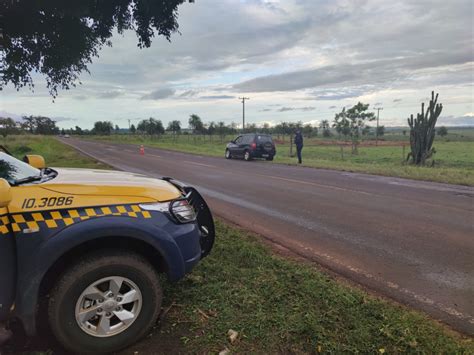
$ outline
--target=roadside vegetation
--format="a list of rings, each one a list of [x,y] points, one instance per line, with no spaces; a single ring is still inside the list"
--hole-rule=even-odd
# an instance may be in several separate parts
[[[160,349],[164,352],[199,353],[217,353],[227,348],[233,353],[339,353],[343,352],[384,353],[416,352],[423,353],[474,353],[472,339],[463,338],[419,313],[377,297],[339,280],[311,264],[291,257],[279,255],[257,237],[218,220],[216,245],[211,255],[200,263],[191,274],[177,284],[171,284],[163,280],[165,295],[162,316],[156,327],[148,337],[123,353],[148,353]],[[11,139],[7,143],[16,155],[28,147],[34,153],[43,155],[57,166],[98,167],[97,163],[49,137],[24,137]],[[17,340],[6,351],[15,352],[48,349],[48,343],[45,348],[25,347],[25,340]],[[237,333],[231,333],[235,339],[230,341],[229,330]]]
[[[13,155],[20,159],[27,154],[41,154],[45,159],[47,166],[56,167],[54,166],[67,167],[78,167],[94,169],[111,169],[108,166],[91,158],[77,153],[77,151],[70,147],[63,144],[53,137],[49,136],[17,135],[19,136],[9,136],[5,139],[1,140],[0,144],[4,145]]]

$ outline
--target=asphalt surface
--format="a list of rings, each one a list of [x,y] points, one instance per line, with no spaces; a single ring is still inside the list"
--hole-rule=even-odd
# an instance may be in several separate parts
[[[273,164],[263,161],[229,160],[147,148],[144,156],[140,155],[137,145],[123,145],[85,141],[70,138],[62,140],[85,153],[116,168],[157,177],[170,176],[197,187],[209,202],[213,213],[255,232],[372,290],[423,311],[457,330],[470,335],[474,333],[474,188],[468,187],[336,171]]]

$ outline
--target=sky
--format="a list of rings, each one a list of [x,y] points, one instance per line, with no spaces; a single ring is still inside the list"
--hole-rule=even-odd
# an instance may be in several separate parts
[[[179,6],[180,34],[174,34],[169,42],[162,38],[156,38],[150,48],[139,50],[134,31],[112,37],[113,46],[101,49],[100,55],[80,78],[82,84],[68,91],[61,91],[54,102],[47,92],[44,79],[36,74],[34,93],[27,88],[18,92],[10,85],[0,93],[0,116],[43,115],[54,118],[62,129],[78,126],[90,129],[97,120],[109,120],[123,128],[149,117],[161,119],[165,125],[172,120],[179,120],[185,128],[190,114],[198,114],[204,122],[215,121],[242,123],[242,96],[251,98],[246,103],[246,122],[259,124],[289,121],[317,124],[324,119],[332,121],[336,113],[359,102],[368,103],[371,110],[381,106],[380,124],[387,126],[405,126],[407,117],[420,111],[421,102],[428,102],[432,90],[438,93],[443,109],[438,125],[474,125],[474,9],[472,0],[396,0],[198,0]]]

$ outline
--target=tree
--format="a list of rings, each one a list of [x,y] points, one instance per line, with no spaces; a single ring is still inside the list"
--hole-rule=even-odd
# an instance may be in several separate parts
[[[317,129],[314,127],[309,123],[308,123],[303,126],[302,132],[306,137],[311,138],[316,131],[316,136],[317,134]]]
[[[120,130],[119,126],[117,125],[116,124],[114,130],[116,135],[117,134],[118,134]]]
[[[365,104],[358,102],[357,104],[346,111],[345,115],[349,121],[350,125],[350,135],[352,143],[352,154],[358,154],[358,146],[362,132],[366,126],[366,122],[375,120],[375,114],[372,112],[367,112],[370,104]]]
[[[93,133],[97,135],[110,135],[113,130],[113,126],[112,122],[108,121],[98,121],[94,123]]]
[[[164,127],[161,120],[157,120],[151,117],[147,120],[142,120],[137,126],[137,130],[140,132],[147,134],[151,136],[157,135],[161,135],[165,133]]]
[[[195,142],[196,140],[195,134],[202,134],[204,130],[204,126],[203,123],[201,119],[198,115],[194,114],[192,114],[189,119],[188,122],[189,126],[193,131],[193,138]]]
[[[130,133],[135,134],[136,132],[136,128],[134,124],[133,123],[130,127]]]
[[[344,107],[341,112],[336,114],[333,123],[332,127],[335,128],[336,131],[339,135],[339,137],[344,136],[345,139],[350,133],[350,123],[346,116],[346,112]]]
[[[384,136],[385,131],[385,127],[382,125],[378,127],[377,128],[377,136]]]
[[[216,128],[216,132],[220,137],[221,142],[223,142],[223,141],[228,129],[223,121],[219,121],[217,124]]]
[[[11,118],[10,117],[4,118],[0,117],[0,133],[4,138],[5,139],[8,135],[15,134],[17,130],[17,126],[15,121]]]
[[[75,126],[75,132],[73,132],[77,135],[83,135],[83,131],[81,127],[77,126]]]
[[[167,130],[172,132],[173,134],[173,138],[176,139],[176,135],[181,133],[181,122],[177,120],[172,120],[174,121],[170,121],[168,125]]]
[[[21,125],[22,129],[32,134],[50,135],[59,133],[59,129],[56,125],[56,122],[51,119],[47,117],[41,116],[23,116],[23,121]]]
[[[323,120],[320,124],[320,126],[319,126],[322,131],[323,135],[323,137],[330,137],[331,135],[329,121],[327,120]]]
[[[438,128],[437,133],[438,135],[442,137],[447,135],[448,133],[448,129],[444,126],[442,126]]]
[[[178,8],[185,0],[152,1],[146,0],[75,1],[74,2],[50,0],[37,1],[23,0],[0,0],[0,17],[2,21],[2,47],[0,55],[2,76],[0,80],[0,89],[10,82],[17,89],[27,86],[33,87],[32,73],[37,72],[45,75],[48,90],[54,98],[60,89],[68,89],[75,86],[81,73],[88,72],[87,67],[98,54],[103,45],[111,46],[110,38],[116,30],[120,35],[126,30],[134,30],[138,37],[138,48],[150,47],[154,35],[160,35],[170,40],[171,34],[178,30]]]

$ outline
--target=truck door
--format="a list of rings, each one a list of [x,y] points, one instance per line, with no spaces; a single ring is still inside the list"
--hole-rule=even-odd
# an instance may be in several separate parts
[[[6,207],[0,207],[0,321],[5,321],[8,316],[15,297],[16,264],[16,253],[14,237],[11,231],[10,224],[10,218]]]

